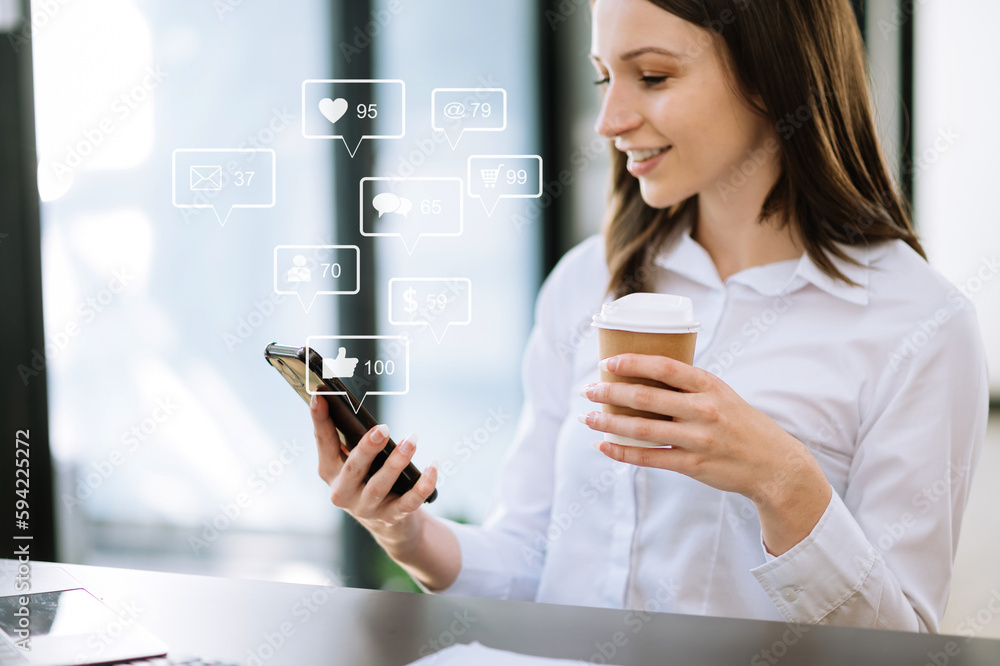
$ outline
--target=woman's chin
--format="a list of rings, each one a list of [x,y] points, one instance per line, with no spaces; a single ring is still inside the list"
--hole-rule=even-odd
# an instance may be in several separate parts
[[[690,197],[694,193],[678,191],[672,188],[667,188],[640,180],[640,192],[643,200],[649,207],[664,209],[684,201]]]

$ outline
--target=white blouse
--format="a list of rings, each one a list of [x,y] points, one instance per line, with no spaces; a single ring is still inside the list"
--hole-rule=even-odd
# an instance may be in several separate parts
[[[764,551],[758,517],[751,501],[668,471],[613,462],[590,446],[602,436],[576,420],[594,406],[577,392],[598,377],[598,348],[591,318],[606,300],[607,271],[602,237],[593,236],[566,254],[541,288],[523,366],[525,400],[514,441],[506,455],[490,515],[482,527],[446,522],[459,539],[462,563],[459,577],[443,594],[605,607],[936,632],[948,599],[952,564],[972,474],[984,437],[988,408],[987,364],[973,306],[901,240],[866,246],[840,246],[863,266],[832,260],[859,287],[826,276],[808,257],[745,269],[722,282],[708,253],[681,226],[655,259],[654,291],[689,296],[702,323],[693,364],[719,376],[743,398],[807,446],[819,462],[835,492],[823,516],[807,538],[776,559]]]

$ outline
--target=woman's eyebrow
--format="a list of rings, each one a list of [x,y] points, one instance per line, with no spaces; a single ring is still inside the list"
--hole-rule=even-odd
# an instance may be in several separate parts
[[[665,48],[651,46],[647,46],[632,50],[620,56],[620,61],[628,61],[648,53],[660,55],[678,60],[683,60],[682,56],[676,52]],[[596,64],[601,64],[601,58],[595,54],[591,53],[588,56],[590,60]]]
[[[646,46],[630,51],[621,56],[621,61],[627,61],[648,53],[652,53],[668,57],[679,60],[683,57],[676,52],[671,50],[652,46]]]

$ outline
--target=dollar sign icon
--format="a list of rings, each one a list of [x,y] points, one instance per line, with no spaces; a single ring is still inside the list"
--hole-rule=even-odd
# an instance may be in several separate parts
[[[415,313],[418,307],[414,297],[416,290],[411,287],[404,292],[403,297],[406,302],[404,309],[405,312],[410,314]]]

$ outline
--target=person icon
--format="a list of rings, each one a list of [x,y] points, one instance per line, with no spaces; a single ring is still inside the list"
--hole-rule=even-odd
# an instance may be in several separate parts
[[[298,254],[293,259],[294,266],[287,271],[287,281],[296,283],[303,282],[311,282],[311,270],[305,266],[307,260],[304,255]]]

